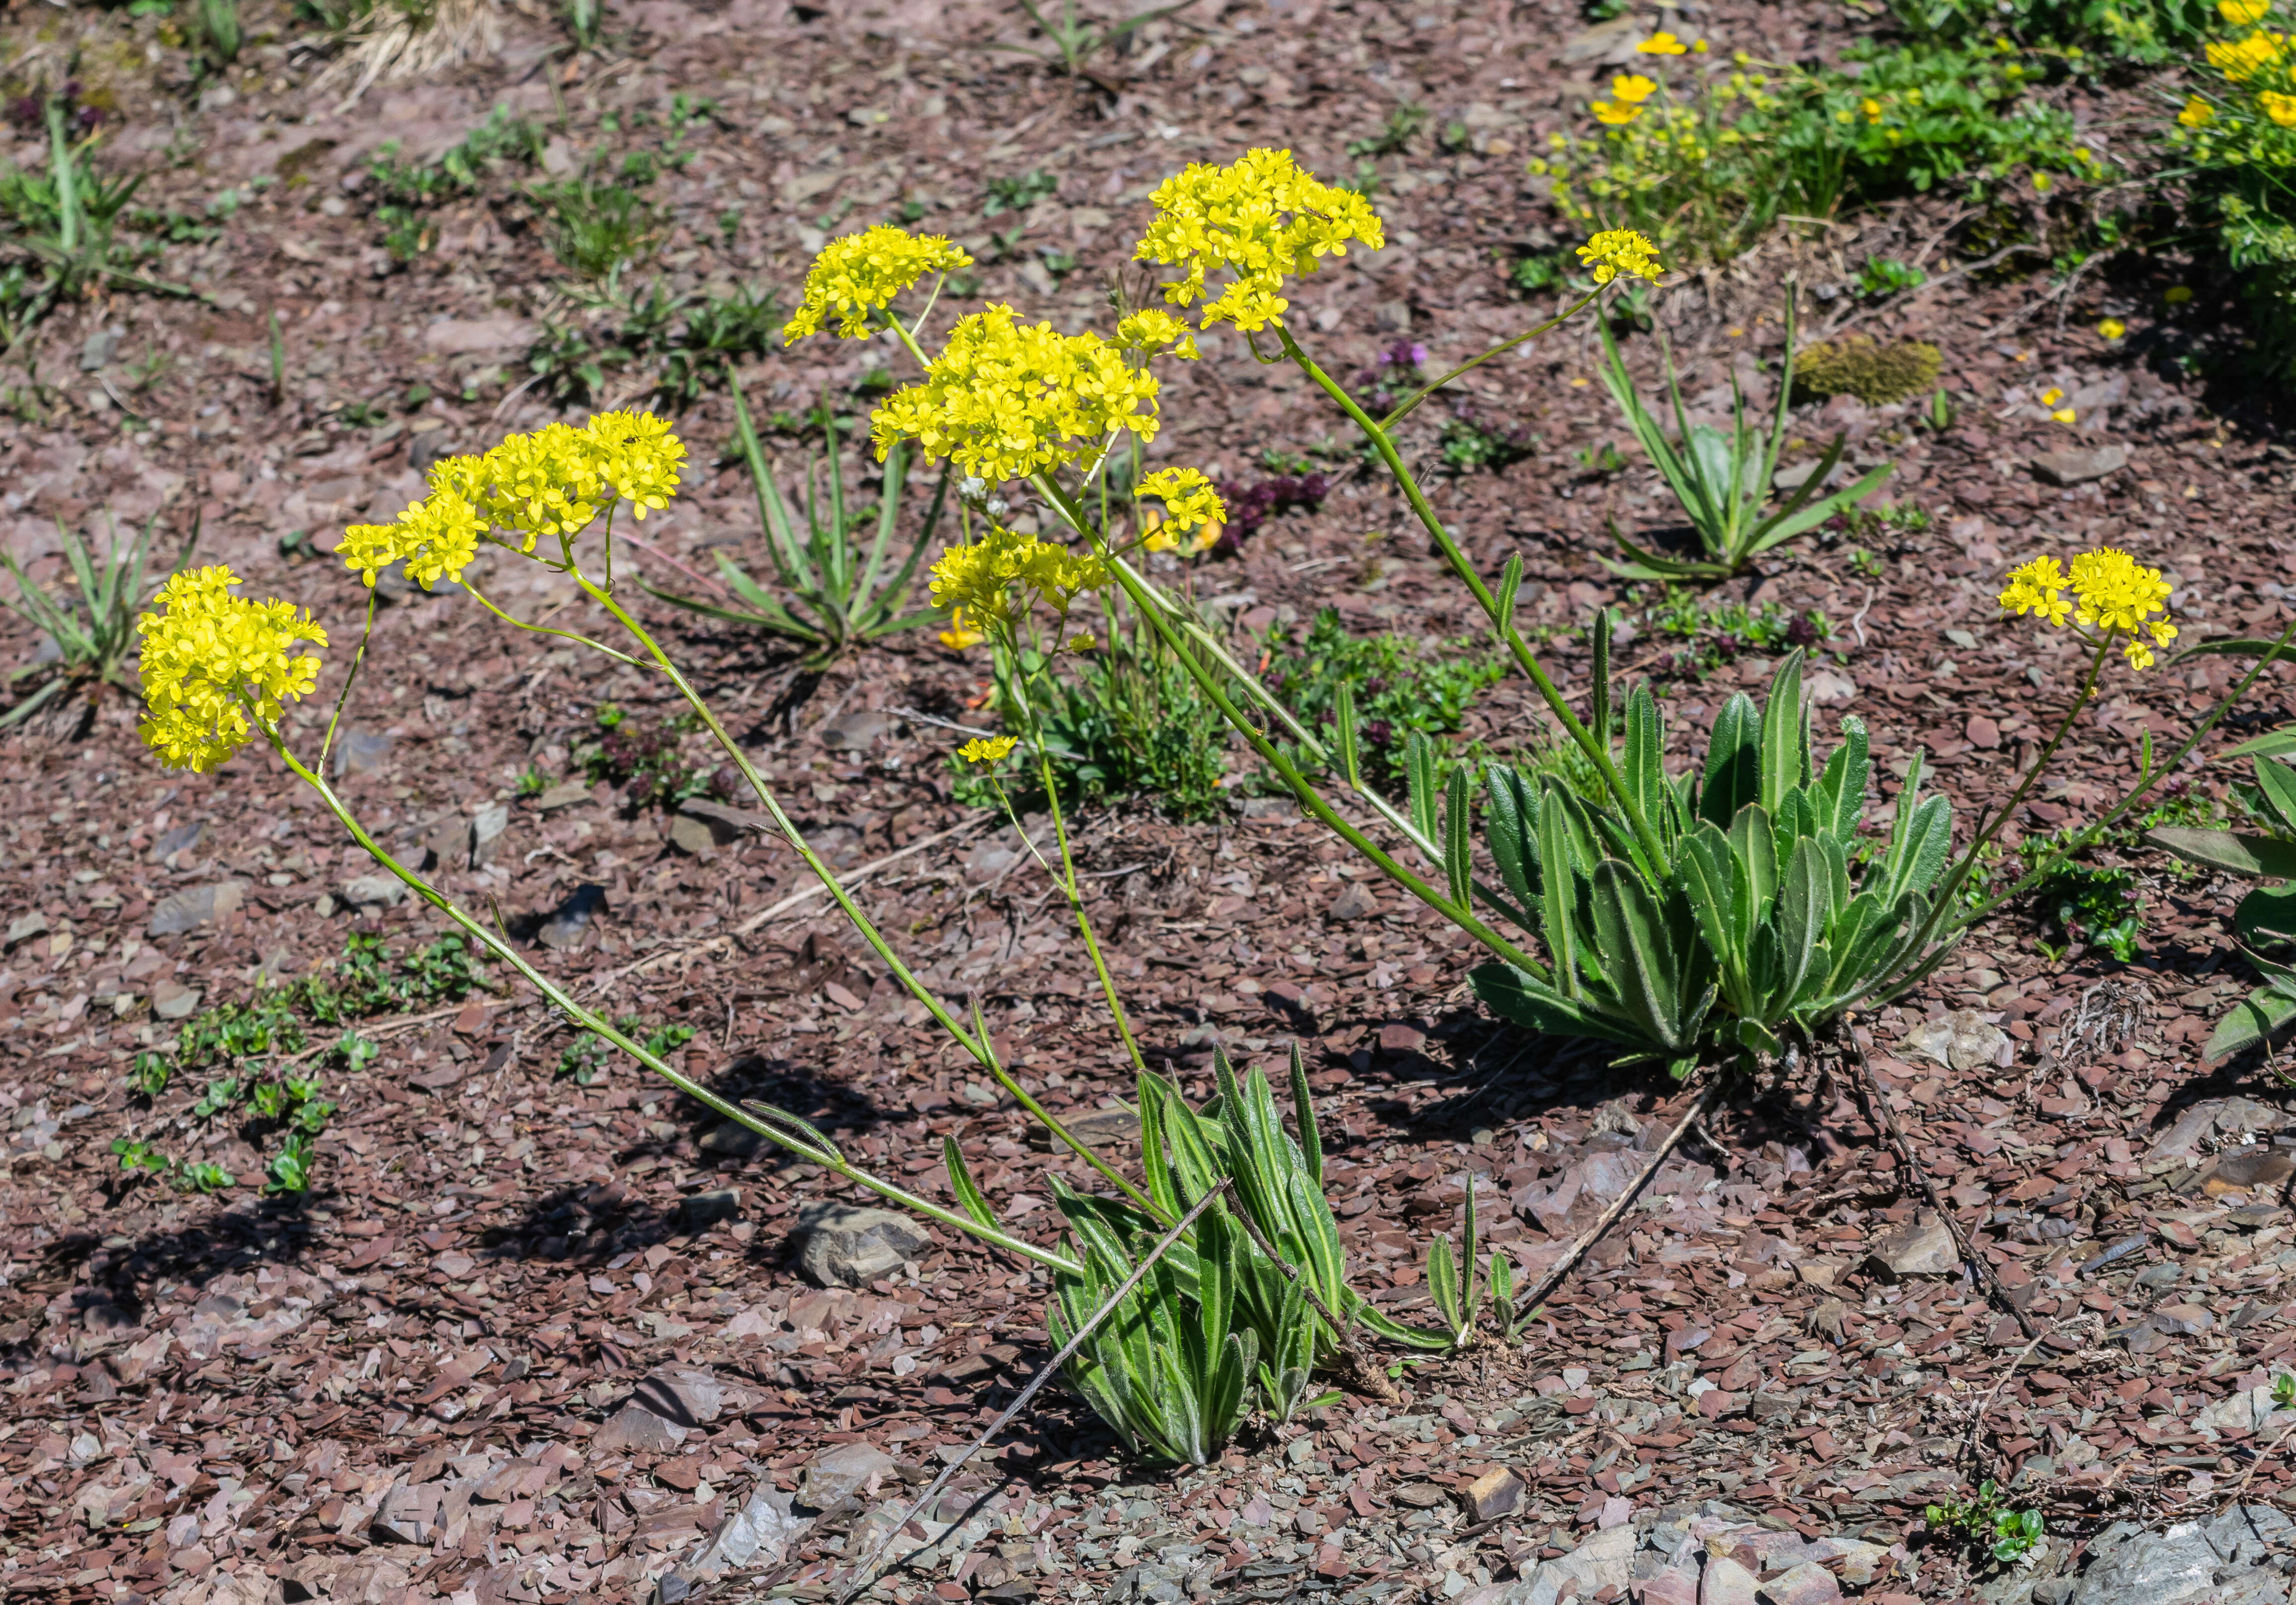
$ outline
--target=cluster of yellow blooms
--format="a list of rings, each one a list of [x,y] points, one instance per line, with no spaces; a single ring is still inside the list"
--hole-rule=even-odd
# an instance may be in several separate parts
[[[2206,61],[2232,86],[2252,92],[2255,109],[2279,128],[2296,128],[2296,94],[2289,93],[2295,60],[2289,34],[2255,27],[2270,12],[2270,0],[2219,0],[2217,10],[2229,26],[2252,30],[2235,39],[2210,42],[2205,47]],[[2200,130],[2218,122],[2221,108],[2199,95],[2189,95],[2176,121],[2187,130]],[[2268,79],[2280,87],[2263,86],[2259,79]]]
[[[1632,121],[1642,113],[1642,103],[1659,89],[1654,80],[1638,74],[1616,75],[1611,81],[1611,101],[1595,101],[1590,108],[1598,120],[1609,126],[1622,126]]]
[[[283,698],[308,696],[314,687],[319,658],[292,652],[298,641],[326,646],[325,631],[291,603],[275,598],[259,603],[230,594],[240,580],[229,567],[218,565],[174,574],[153,600],[163,612],[145,612],[137,621],[142,636],[141,676],[150,719],[139,728],[143,740],[159,753],[165,767],[209,773],[233,756],[252,734],[250,715],[267,729],[276,725]]]
[[[458,581],[480,544],[499,528],[517,537],[521,551],[531,553],[539,536],[572,536],[585,528],[617,498],[628,501],[636,518],[664,508],[676,491],[685,449],[668,424],[649,413],[615,412],[594,415],[582,429],[554,423],[530,435],[512,434],[486,454],[441,458],[427,476],[430,492],[390,524],[350,526],[337,547],[338,555],[372,588],[381,570],[404,558],[410,576],[429,589],[442,573]]]
[[[839,337],[870,339],[869,317],[923,276],[970,266],[973,259],[942,235],[914,236],[898,226],[882,225],[833,241],[817,255],[806,277],[801,305],[783,329],[785,345],[820,330],[825,320],[834,316]]]
[[[992,528],[976,543],[947,547],[931,571],[932,602],[976,621],[1017,623],[1040,598],[1065,617],[1077,597],[1106,585],[1111,576],[1097,556],[1072,555],[1062,546],[1002,528]]]
[[[1656,282],[1664,271],[1657,259],[1655,244],[1645,235],[1629,228],[1601,231],[1577,250],[1582,262],[1593,268],[1593,277],[1597,284],[1608,284],[1623,273]]]
[[[969,762],[982,764],[995,763],[1008,756],[1018,744],[1017,738],[1010,736],[1001,736],[996,737],[972,739],[958,750],[958,756]]]
[[[1123,350],[1094,334],[1061,335],[1047,324],[1022,325],[1009,305],[993,305],[956,323],[941,354],[930,364],[924,380],[889,397],[871,415],[880,459],[898,438],[914,438],[928,458],[951,457],[968,473],[993,484],[1099,457],[1116,432],[1128,428],[1145,442],[1158,431],[1155,376],[1127,364]]]
[[[2069,575],[2054,557],[2038,557],[2013,571],[1997,601],[2004,609],[2020,615],[2035,613],[2052,625],[2063,627],[2069,616],[2075,624],[2128,636],[2122,651],[2134,669],[2145,670],[2156,662],[2152,646],[2164,646],[2178,635],[2177,627],[2165,616],[2171,588],[2161,577],[2159,569],[2142,567],[2128,554],[2113,548],[2099,548],[2074,556]],[[2062,594],[2070,588],[2072,599]]]
[[[1235,278],[1201,309],[1200,327],[1226,321],[1249,333],[1281,318],[1290,303],[1281,292],[1286,277],[1315,272],[1324,254],[1344,255],[1350,238],[1375,251],[1384,245],[1382,223],[1362,195],[1323,185],[1299,168],[1289,151],[1256,149],[1228,168],[1194,164],[1152,192],[1156,216],[1136,248],[1134,259],[1184,268],[1184,276],[1161,286],[1168,302],[1185,307],[1208,294],[1207,275],[1213,270],[1229,269]]]
[[[1217,490],[1201,472],[1192,467],[1161,469],[1143,480],[1136,492],[1137,498],[1158,498],[1165,503],[1163,520],[1148,535],[1144,544],[1152,552],[1172,548],[1178,532],[1201,529],[1193,549],[1201,552],[1216,541],[1226,522],[1227,509]]]

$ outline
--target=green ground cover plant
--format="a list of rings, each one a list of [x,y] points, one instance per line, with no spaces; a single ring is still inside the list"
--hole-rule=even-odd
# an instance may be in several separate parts
[[[85,691],[93,701],[108,687],[126,689],[126,663],[134,650],[137,615],[149,600],[144,580],[159,518],[154,514],[132,543],[122,548],[116,526],[111,528],[101,568],[79,535],[59,521],[56,531],[70,569],[70,591],[54,596],[33,584],[12,551],[0,550],[0,560],[15,580],[16,597],[0,596],[0,603],[38,630],[47,646],[29,663],[12,667],[4,678],[11,688],[27,678],[44,681],[0,716],[0,729],[20,722],[68,691]],[[169,571],[181,571],[197,546],[198,523]]]
[[[1441,737],[1456,733],[1479,691],[1505,677],[1505,668],[1494,653],[1465,640],[1417,642],[1395,633],[1359,638],[1348,630],[1336,609],[1324,609],[1302,630],[1284,630],[1270,639],[1262,679],[1274,697],[1326,743],[1335,742],[1341,699],[1351,699],[1364,772],[1389,789],[1404,778],[1410,734]],[[1307,749],[1295,743],[1290,748],[1297,763],[1307,760]]]

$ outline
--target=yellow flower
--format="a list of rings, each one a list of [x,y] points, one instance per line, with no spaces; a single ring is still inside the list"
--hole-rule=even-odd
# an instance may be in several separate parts
[[[2037,193],[2046,193],[2053,187],[2054,180],[2052,175],[2046,172],[2036,172],[2032,177],[2032,186]]]
[[[2234,27],[2251,27],[2270,11],[2270,0],[2219,0],[2217,9],[2226,22]]]
[[[2194,299],[2194,292],[2188,286],[2179,284],[2169,287],[2163,294],[2164,304],[2174,306],[2188,303]]]
[[[2118,318],[2107,317],[2097,325],[2097,333],[2107,342],[2117,342],[2122,339],[2127,332],[2125,324]]]
[[[474,499],[491,523],[519,534],[525,552],[533,552],[538,536],[570,536],[587,527],[601,510],[606,490],[586,432],[562,423],[552,423],[531,435],[512,434],[488,453],[470,473],[481,488]]]
[[[1127,365],[1121,350],[1094,334],[1060,335],[1047,324],[1021,325],[1010,306],[994,304],[959,321],[922,382],[898,391],[874,409],[871,424],[881,461],[898,438],[914,438],[928,458],[952,457],[968,474],[996,483],[1099,457],[1116,432],[1130,428],[1144,443],[1156,434],[1158,380]]]
[[[1108,584],[1111,576],[1097,556],[1074,556],[1061,546],[1000,528],[991,528],[978,543],[947,547],[931,571],[933,605],[965,611],[983,619],[1016,622],[1039,597],[1065,616],[1077,596]]]
[[[1160,309],[1147,309],[1119,320],[1116,344],[1128,350],[1135,350],[1152,358],[1168,350],[1185,359],[1195,359],[1200,353],[1185,322]]]
[[[999,761],[1011,753],[1018,744],[1017,738],[1010,736],[1002,736],[991,738],[973,738],[958,750],[958,756],[970,762],[979,764],[988,764]]]
[[[1649,98],[1659,87],[1654,81],[1639,74],[1614,75],[1611,88],[1614,98],[1629,103],[1637,104]]]
[[[1137,498],[1157,497],[1166,502],[1166,528],[1187,531],[1207,523],[1225,523],[1226,506],[1209,480],[1198,470],[1189,467],[1160,469],[1143,481],[1136,494]]]
[[[1098,644],[1095,637],[1090,632],[1080,632],[1070,638],[1066,649],[1074,653],[1082,653],[1097,649]]]
[[[648,510],[662,511],[679,483],[677,466],[686,451],[667,423],[648,413],[616,412],[594,415],[585,427],[598,473],[631,505],[634,516],[642,522]]]
[[[2070,582],[2055,558],[2038,557],[2010,574],[2008,586],[1997,600],[2003,608],[2019,614],[2038,613],[2046,622],[2062,627],[2074,606],[2059,594]]]
[[[2060,388],[2053,387],[2044,391],[2039,399],[2044,407],[2055,407],[2063,399],[2064,393]]]
[[[1289,150],[1254,149],[1228,168],[1195,164],[1161,184],[1151,197],[1157,214],[1136,248],[1133,259],[1183,268],[1183,277],[1160,285],[1168,303],[1185,307],[1209,294],[1207,273],[1225,268],[1235,276],[1225,291],[1207,300],[1197,321],[1202,328],[1225,320],[1249,333],[1280,318],[1290,304],[1282,292],[1286,278],[1315,272],[1325,254],[1344,256],[1350,238],[1374,251],[1384,246],[1383,224],[1362,195],[1324,185],[1300,168]]]
[[[2050,416],[2061,424],[2070,424],[2077,421],[2077,410],[2070,407],[2052,410]]]
[[[1860,106],[1869,123],[1879,122],[1882,114],[1882,107],[1880,102],[1871,97],[1861,100]]]
[[[1592,267],[1596,284],[1607,284],[1623,273],[1657,282],[1664,269],[1656,259],[1656,247],[1647,236],[1635,230],[1619,229],[1598,232],[1586,244],[1577,248],[1581,262]]]
[[[2211,42],[2206,45],[2204,54],[2209,63],[2219,70],[2229,81],[2243,84],[2280,59],[2286,37],[2259,30],[2236,42]]]
[[[174,574],[153,600],[165,613],[144,613],[136,621],[143,638],[140,671],[149,717],[138,732],[168,768],[212,772],[246,744],[258,724],[267,733],[275,729],[283,698],[308,696],[314,687],[319,658],[290,651],[299,640],[326,646],[325,631],[291,603],[275,598],[258,603],[230,594],[240,580],[228,567],[217,565]]]
[[[890,304],[893,298],[927,275],[970,266],[973,259],[942,235],[914,236],[896,226],[882,225],[833,241],[819,253],[807,273],[800,307],[783,329],[785,345],[819,330],[826,318],[835,316],[840,337],[870,339],[869,314]]]
[[[1621,126],[1630,123],[1640,116],[1642,109],[1639,105],[1603,101],[1597,101],[1591,103],[1590,109],[1598,120],[1609,126]]]
[[[2272,121],[2280,127],[2296,127],[2296,95],[2272,90],[2263,90],[2259,95],[2259,103]]]
[[[1685,45],[1670,31],[1660,30],[1636,45],[1638,54],[1677,56],[1685,54]]]
[[[966,620],[964,608],[952,609],[949,629],[939,632],[938,638],[942,644],[955,651],[964,651],[980,644],[987,638],[984,634],[972,628]]]
[[[2181,126],[2190,128],[2201,127],[2213,120],[2215,114],[2214,110],[2205,102],[2195,96],[2189,96],[2177,120]]]
[[[2164,612],[2170,588],[2160,576],[2160,570],[2142,567],[2127,553],[2108,547],[2076,556],[2070,568],[2070,584],[2079,600],[2075,622],[2099,625],[2107,630],[2135,632],[2149,613]]]

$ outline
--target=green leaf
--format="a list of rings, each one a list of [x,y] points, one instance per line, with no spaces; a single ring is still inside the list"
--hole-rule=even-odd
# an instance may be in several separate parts
[[[1779,897],[1776,926],[1781,970],[1774,996],[1774,1008],[1763,1024],[1772,1024],[1792,1006],[1822,950],[1820,945],[1832,910],[1832,881],[1816,840],[1806,836],[1797,844],[1787,865]]]
[[[2296,772],[2277,760],[2259,757],[2251,759],[2251,765],[2262,799],[2268,811],[2284,832],[2296,831]]]
[[[2241,901],[2234,913],[2235,927],[2243,937],[2252,941],[2261,937],[2296,939],[2296,885],[2252,890]]]
[[[1842,742],[1829,758],[1824,771],[1811,792],[1819,830],[1845,844],[1854,842],[1862,819],[1870,769],[1867,730],[1864,721],[1854,715],[1845,715],[1841,721]]]
[[[2203,1060],[2216,1062],[2262,1042],[2296,1017],[2296,992],[2284,982],[2277,982],[2254,992],[2234,1006],[2217,1025],[2203,1049]]]
[[[1741,692],[1731,695],[1715,720],[1708,753],[1699,808],[1701,817],[1726,830],[1741,809],[1761,796],[1761,718],[1751,698]]]
[[[1464,911],[1472,910],[1472,816],[1469,772],[1465,765],[1456,765],[1444,796],[1441,843],[1449,897],[1454,905]]]
[[[2228,749],[2218,756],[2220,760],[2230,760],[2243,757],[2276,756],[2296,753],[2296,725],[2290,725],[2273,730]]]
[[[1616,860],[1607,860],[1596,867],[1592,882],[1592,910],[1595,927],[1625,1016],[1651,1041],[1673,1052],[1689,1046],[1683,1037],[1684,1005],[1677,959],[1665,920],[1639,877]]]
[[[2145,833],[2144,841],[2185,860],[2251,877],[2278,879],[2296,879],[2296,843],[2251,834],[2177,827],[2160,827]]]
[[[1508,765],[1492,761],[1486,769],[1486,841],[1502,880],[1520,907],[1529,910],[1534,903],[1533,877],[1540,873],[1540,856],[1537,833],[1538,815],[1537,794],[1519,771]]]
[[[961,1206],[976,1223],[991,1230],[1003,1230],[1002,1224],[974,1181],[954,1136],[944,1136],[943,1153],[945,1167],[952,1189]]]
[[[1655,825],[1664,818],[1664,809],[1669,794],[1663,766],[1663,722],[1655,699],[1648,686],[1638,686],[1629,696],[1627,706],[1622,777],[1645,819]]]
[[[1608,753],[1611,745],[1611,712],[1610,657],[1612,632],[1611,615],[1607,607],[1598,607],[1587,630],[1593,653],[1588,724],[1601,750]]]
[[[2195,656],[2220,655],[2242,657],[2261,657],[2280,644],[2276,639],[2250,638],[2226,638],[2214,640],[2203,641],[2181,649],[2167,661],[2169,667]],[[2296,642],[2283,651],[2283,658],[2296,658]]]
[[[1805,785],[1808,778],[1808,749],[1807,720],[1801,699],[1802,652],[1798,647],[1784,656],[1773,676],[1767,704],[1763,711],[1761,727],[1759,798],[1765,808],[1775,813],[1786,792]]]
[[[1324,1159],[1319,1128],[1301,1047],[1296,1038],[1292,1044],[1289,1058],[1290,1081],[1300,1139],[1301,1158],[1309,1181],[1320,1193],[1324,1184]]]
[[[1426,1251],[1425,1275],[1431,1296],[1440,1317],[1456,1335],[1462,1328],[1462,1316],[1454,1247],[1448,1234],[1439,1232],[1432,1238]]]

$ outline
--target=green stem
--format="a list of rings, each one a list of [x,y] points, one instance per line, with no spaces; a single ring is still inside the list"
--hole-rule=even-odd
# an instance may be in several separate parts
[[[1598,770],[1647,857],[1654,877],[1662,880],[1670,871],[1671,857],[1619,772],[1607,742],[1599,739],[1573,712],[1518,630],[1502,618],[1497,600],[1438,517],[1388,432],[1345,390],[1303,351],[1287,328],[1275,325],[1286,355],[1347,414],[1374,448],[1455,574],[1465,584],[1495,627],[1501,629],[1504,643],[1562,727]]]
[[[1149,1074],[1132,1032],[1084,903],[1046,746],[1038,732],[1033,729],[1043,782],[1060,854],[1061,868],[1056,879],[1067,899],[1101,984],[1111,1017],[1137,1074]]]
[[[1078,534],[1092,543],[1131,601],[1228,722],[1292,789],[1303,809],[1400,885],[1508,961],[1534,974],[1545,974],[1542,965],[1478,918],[1472,907],[1456,906],[1445,894],[1404,866],[1331,807],[1316,788],[1257,726],[1246,720],[1217,680],[1187,649],[1144,582],[1108,551],[1105,539],[1094,533],[1073,499],[1047,475],[1039,473],[1029,480]]]
[[[625,665],[651,671],[654,665],[629,656],[578,633],[556,629],[520,620],[484,597],[468,579],[462,582],[464,589],[482,606],[507,623],[519,630],[562,638],[593,649]]]
[[[755,1132],[806,1160],[929,1218],[1041,1264],[1070,1274],[1081,1274],[1081,1268],[1064,1257],[922,1198],[844,1160],[840,1155],[780,1132],[675,1069],[627,1035],[608,1018],[581,1006],[481,922],[394,859],[364,827],[322,778],[302,765],[274,732],[266,731],[283,761],[316,793],[353,838],[383,867],[416,894],[459,925],[489,951],[513,968],[566,1017],[624,1051],[639,1064],[719,1115]]]

